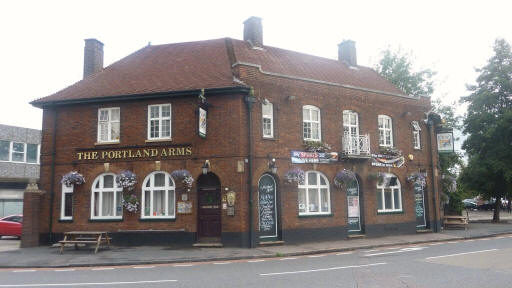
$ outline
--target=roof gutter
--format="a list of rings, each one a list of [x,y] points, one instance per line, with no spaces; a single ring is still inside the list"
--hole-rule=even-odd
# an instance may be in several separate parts
[[[108,102],[122,101],[131,100],[129,101],[138,100],[144,100],[168,97],[196,96],[201,93],[201,89],[194,89],[190,90],[171,91],[151,93],[137,94],[132,94],[111,96],[90,98],[60,100],[39,102],[38,99],[29,103],[35,107],[44,108],[54,106],[58,106],[80,104],[86,104]],[[220,94],[239,93],[247,94],[249,92],[250,88],[246,86],[233,86],[229,87],[211,88],[203,90],[210,95]]]

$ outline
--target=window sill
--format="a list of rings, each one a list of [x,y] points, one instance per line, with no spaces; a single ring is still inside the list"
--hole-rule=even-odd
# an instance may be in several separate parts
[[[73,219],[59,219],[58,222],[61,223],[72,223],[73,221]]]
[[[328,213],[326,214],[301,214],[303,215],[299,214],[298,217],[301,218],[306,218],[323,217],[332,217],[333,215],[332,213]]]
[[[158,217],[150,218],[152,217],[149,217],[145,218],[139,218],[139,221],[142,222],[174,222],[176,221],[176,217],[171,218],[171,217],[164,218],[162,217]]]
[[[97,146],[100,145],[107,145],[120,144],[120,141],[109,141],[107,142],[97,142],[93,144]]]
[[[145,140],[145,143],[151,143],[166,142],[171,142],[172,140],[172,138],[163,138],[161,139],[149,139]]]
[[[90,217],[89,222],[122,222],[123,220],[123,218],[91,218]]]
[[[276,141],[278,140],[274,137],[262,137],[261,139],[263,140]]]
[[[398,211],[377,211],[378,216],[379,215],[390,214],[404,214],[404,211],[402,210]]]

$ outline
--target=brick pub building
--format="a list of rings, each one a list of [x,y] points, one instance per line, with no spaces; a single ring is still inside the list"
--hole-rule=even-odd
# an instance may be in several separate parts
[[[60,239],[63,232],[76,230],[109,231],[115,243],[137,244],[210,243],[248,247],[253,247],[263,242],[299,242],[437,231],[439,224],[439,201],[433,128],[426,125],[425,116],[430,109],[430,98],[406,95],[371,69],[357,65],[354,41],[345,41],[339,44],[339,60],[328,59],[263,45],[261,18],[252,17],[244,22],[244,41],[227,38],[194,42],[147,46],[103,69],[103,44],[95,39],[85,40],[84,79],[52,95],[33,101],[32,105],[43,109],[40,190],[25,197],[26,227],[22,245],[29,246]],[[137,182],[132,190],[121,187],[115,177],[123,171],[134,172]],[[60,182],[72,170],[84,175],[85,183],[68,186]],[[135,194],[140,203],[136,212],[129,212],[122,203],[123,196]],[[185,169],[195,179],[189,190],[177,175]]]

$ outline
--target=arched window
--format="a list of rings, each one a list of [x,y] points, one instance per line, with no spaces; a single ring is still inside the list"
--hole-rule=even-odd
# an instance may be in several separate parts
[[[305,180],[303,185],[299,185],[298,203],[299,207],[299,215],[330,214],[330,194],[329,183],[326,177],[322,173],[315,171],[309,171],[305,173]]]
[[[91,219],[118,219],[122,218],[122,187],[118,187],[113,173],[106,173],[98,176],[94,181],[92,186],[91,213]]]
[[[379,146],[388,147],[393,147],[393,141],[392,124],[392,118],[386,115],[378,115],[379,140]]]
[[[308,105],[303,106],[303,139],[311,141],[321,141],[321,128],[320,109],[314,106]]]
[[[169,174],[161,171],[150,173],[144,180],[142,187],[142,213],[141,218],[175,218],[175,183]]]
[[[399,181],[397,177],[393,174],[385,173],[383,179],[380,183],[377,183],[377,194],[378,212],[398,212],[402,211],[401,186]]]

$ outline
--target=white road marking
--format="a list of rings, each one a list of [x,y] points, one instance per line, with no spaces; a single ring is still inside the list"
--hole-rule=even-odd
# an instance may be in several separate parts
[[[259,260],[250,260],[246,262],[252,263],[263,262],[266,260],[262,259],[257,259]]]
[[[57,269],[53,271],[57,272],[68,272],[75,271],[75,269]]]
[[[500,249],[491,249],[487,250],[484,250],[476,251],[461,253],[453,254],[438,256],[430,257],[424,259],[434,259],[448,257],[464,255],[471,254],[487,252],[499,250]]]
[[[131,268],[138,269],[148,269],[156,267],[154,266],[135,266]]]
[[[428,245],[433,246],[444,244],[445,243],[441,243],[437,242],[439,243],[431,243]]]
[[[286,257],[288,258],[284,258],[278,259],[282,261],[285,260],[294,260],[298,258],[294,257]]]
[[[506,237],[504,236],[499,236],[501,237],[497,237],[494,239],[502,239]]]
[[[384,252],[371,254],[363,255],[366,257],[382,255],[391,254],[401,253],[414,251],[418,251],[423,249],[427,247],[409,247],[407,248],[403,248],[399,250],[395,251]]]
[[[372,249],[374,250],[370,250],[364,251],[364,253],[373,252],[381,251],[378,249]]]
[[[44,283],[45,284],[16,284],[4,285],[0,285],[0,287],[44,287],[67,286],[90,286],[113,285],[117,285],[134,284],[155,283],[176,282],[179,280],[150,280],[146,281],[142,281],[120,282],[101,282],[79,283],[52,283],[48,284]]]
[[[343,252],[335,254],[336,255],[338,256],[343,255],[348,255],[353,253],[353,251],[348,251],[350,252]]]
[[[212,264],[216,265],[222,265],[229,264],[232,262],[216,262]]]
[[[269,276],[280,275],[291,274],[308,273],[313,272],[328,271],[345,269],[356,268],[370,267],[373,266],[384,265],[388,263],[381,262],[383,263],[378,263],[363,265],[351,266],[347,266],[335,267],[319,269],[311,270],[294,271],[270,273],[260,274],[260,276]]]
[[[451,241],[449,242],[445,242],[449,244],[459,243],[459,241]]]
[[[192,264],[177,264],[173,265],[173,267],[190,267],[194,265]]]
[[[13,270],[15,271],[11,271],[17,273],[30,272],[34,272],[37,270]]]
[[[325,255],[310,255],[307,257],[312,258],[317,258],[327,256]]]
[[[113,270],[116,268],[108,267],[105,267],[101,268],[94,268],[90,270],[97,271],[109,270]]]
[[[480,238],[482,239],[477,239],[479,240],[486,241],[487,240],[491,240],[491,238]]]

